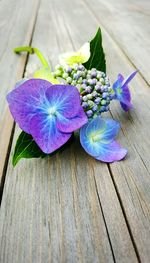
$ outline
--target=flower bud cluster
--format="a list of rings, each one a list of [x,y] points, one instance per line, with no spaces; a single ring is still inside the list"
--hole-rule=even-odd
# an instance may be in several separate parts
[[[71,67],[69,66],[65,66],[57,65],[54,72],[54,77],[60,78],[64,80],[66,83],[77,87],[80,93],[81,100],[81,104],[88,118],[92,118],[97,116],[103,112],[105,112],[109,110],[109,106],[110,102],[114,97],[114,93],[111,87],[110,86],[109,80],[106,74],[93,68],[91,70],[87,70],[82,64],[75,64]]]

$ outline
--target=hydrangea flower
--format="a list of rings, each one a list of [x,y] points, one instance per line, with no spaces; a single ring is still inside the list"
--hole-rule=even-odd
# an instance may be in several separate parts
[[[88,42],[84,44],[78,51],[74,52],[69,52],[62,54],[59,56],[60,64],[64,65],[68,65],[71,66],[76,63],[80,63],[82,64],[86,62],[87,62],[90,57],[90,42],[89,44]]]
[[[31,135],[43,152],[48,154],[51,153],[67,142],[71,135],[73,131],[78,129],[82,126],[87,122],[87,118],[80,104],[80,95],[76,87],[67,85],[53,85],[49,82],[45,80],[39,79],[31,79],[26,81],[18,87],[17,87],[7,95],[7,101],[8,101],[10,110],[15,120],[19,125],[22,130]]]
[[[115,138],[119,131],[120,127],[119,123],[118,122],[114,120],[108,119],[105,120],[100,117],[96,117],[96,118],[84,125],[80,130],[80,141],[82,146],[85,150],[85,151],[96,159],[105,162],[111,162],[118,161],[124,158],[127,153],[127,150],[121,147],[119,143],[115,141]]]
[[[133,79],[137,72],[136,70],[135,72],[134,72],[124,80],[124,77],[120,74],[118,74],[118,78],[113,85],[113,89],[115,93],[115,99],[119,100],[122,108],[123,108],[123,110],[127,111],[131,108],[132,108],[131,100],[131,96],[128,86],[129,82]]]

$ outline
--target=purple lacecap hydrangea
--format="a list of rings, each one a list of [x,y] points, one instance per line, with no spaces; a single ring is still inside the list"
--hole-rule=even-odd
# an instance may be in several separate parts
[[[120,127],[119,123],[113,120],[103,119],[99,116],[92,119],[93,112],[97,112],[100,101],[101,101],[101,111],[105,111],[107,106],[103,102],[107,96],[106,90],[102,93],[102,98],[98,97],[96,91],[93,91],[85,96],[82,96],[82,107],[81,104],[81,95],[75,86],[60,84],[54,85],[45,80],[37,79],[31,79],[29,80],[23,80],[16,85],[14,90],[10,92],[7,96],[10,110],[15,120],[19,125],[22,130],[31,135],[35,141],[44,153],[48,154],[53,152],[59,148],[68,141],[74,131],[80,128],[80,142],[85,151],[91,155],[96,159],[105,162],[112,162],[121,160],[126,156],[127,150],[121,147],[119,143],[115,139],[119,131]],[[131,97],[128,85],[138,71],[135,71],[126,79],[119,73],[118,78],[113,85],[113,98],[119,100],[122,107],[127,112],[132,106],[131,101]],[[94,101],[90,100],[94,97]],[[86,113],[83,111],[86,109]],[[91,108],[89,109],[89,104]]]
[[[43,152],[48,154],[51,153],[66,143],[71,136],[72,132],[80,128],[87,122],[87,118],[85,113],[83,109],[80,104],[80,95],[76,87],[68,85],[53,85],[49,82],[45,80],[37,79],[31,79],[24,82],[24,83],[17,87],[7,95],[7,101],[8,101],[10,110],[15,120],[19,125],[22,130],[31,135]]]

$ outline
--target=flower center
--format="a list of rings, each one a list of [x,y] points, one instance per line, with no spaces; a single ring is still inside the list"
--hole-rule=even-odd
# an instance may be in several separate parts
[[[122,90],[121,87],[118,87],[117,91],[118,95],[122,94]]]
[[[101,138],[100,133],[94,133],[90,135],[90,138],[92,142],[95,142],[100,141]]]
[[[49,107],[48,114],[52,116],[55,115],[56,115],[56,108],[55,107],[51,107],[50,109]]]

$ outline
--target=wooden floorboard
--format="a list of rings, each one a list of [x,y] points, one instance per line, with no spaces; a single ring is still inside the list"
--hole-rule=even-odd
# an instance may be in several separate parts
[[[10,142],[11,134],[13,131],[13,121],[10,115],[6,101],[6,95],[14,86],[17,80],[22,78],[26,61],[26,55],[19,58],[15,56],[12,49],[17,46],[22,44],[27,45],[30,43],[36,17],[38,5],[39,0],[31,0],[29,6],[28,1],[22,1],[12,0],[11,2],[6,0],[0,2],[0,65],[1,63],[0,72],[0,97],[1,101],[0,106],[0,153],[0,191],[2,191],[3,183],[4,179],[3,174],[6,167],[5,164],[7,162],[8,150],[10,150]]]
[[[137,0],[133,1],[129,0],[125,1],[115,0],[115,5],[113,0],[106,1],[104,0],[85,0],[86,5],[87,5],[98,19],[103,27],[108,31],[111,36],[120,47],[123,53],[125,53],[128,58],[139,71],[145,80],[150,84],[150,76],[148,67],[149,63],[150,43],[149,32],[150,34],[150,1],[145,0],[141,2]]]
[[[149,148],[150,136],[147,131],[149,126],[149,105],[150,97],[147,74],[147,70],[143,62],[140,73],[131,84],[133,100],[135,107],[131,113],[126,114],[121,111],[118,104],[113,103],[110,115],[121,122],[122,127],[119,140],[129,151],[127,158],[121,162],[109,165],[103,164],[94,160],[83,151],[77,141],[66,151],[46,160],[22,160],[14,170],[11,163],[13,151],[16,139],[20,131],[16,127],[13,142],[13,146],[10,155],[4,188],[0,213],[0,262],[6,263],[45,262],[120,262],[140,262],[148,263],[150,256],[150,193],[149,189],[150,183],[150,163]],[[102,10],[99,3],[103,0],[97,1],[97,12],[96,7],[91,1],[47,0],[42,0],[40,6],[35,26],[31,44],[41,49],[52,65],[58,62],[58,53],[78,48],[94,34],[97,26],[102,25],[103,34],[108,66],[108,72],[113,82],[119,72],[128,74],[138,67],[139,60],[135,58],[135,52],[128,52],[125,40],[122,46],[121,40],[117,41],[107,23],[103,26],[100,14],[104,7],[110,12],[111,0],[107,0],[108,4],[102,3]],[[30,56],[26,68],[31,67],[32,63],[39,63],[35,56]],[[113,9],[114,13],[120,10],[119,0]],[[14,54],[16,66],[19,59]],[[130,7],[135,5],[135,0],[131,1]],[[142,5],[138,1],[137,10]],[[129,3],[123,4],[128,9]],[[18,36],[19,42],[24,41]],[[29,42],[32,35],[30,30]],[[24,61],[22,73],[25,65]],[[139,41],[136,46],[139,47]]]
[[[149,122],[150,117],[149,104],[150,97],[149,88],[147,84],[139,74],[132,83],[131,88],[133,99],[134,109],[130,114],[126,114],[121,111],[118,104],[114,103],[111,108],[112,116],[120,121],[122,126],[122,134],[120,134],[120,139],[123,145],[126,145],[129,151],[127,159],[123,162],[116,163],[111,165],[111,169],[112,177],[116,186],[121,202],[131,229],[131,233],[133,237],[136,249],[140,256],[142,262],[147,262],[150,256],[150,212],[150,197],[149,193],[150,179],[150,171],[149,167],[150,161],[150,156],[149,152],[150,146],[150,135],[147,131],[150,123]],[[126,56],[110,36],[109,31],[107,31],[102,27],[108,67],[108,72],[112,80],[115,80],[117,74],[121,72],[127,75],[135,69]],[[74,10],[70,3],[69,9],[72,10],[72,14],[66,16],[66,11],[64,16],[66,20],[66,24],[70,29],[70,34],[74,43],[77,47],[80,38],[82,42],[85,37],[84,32],[81,36],[79,31],[78,33],[78,27],[83,33],[85,28],[86,19],[89,20],[89,26],[86,30],[92,31],[94,27],[91,19],[89,19],[91,12],[90,8],[86,5],[87,8],[82,9],[82,2]],[[95,19],[95,25],[101,22],[93,14],[93,19]],[[80,21],[77,13],[84,17],[84,22]],[[72,22],[74,14],[74,23]],[[138,232],[137,229],[141,229]],[[61,11],[62,6],[60,8]]]

